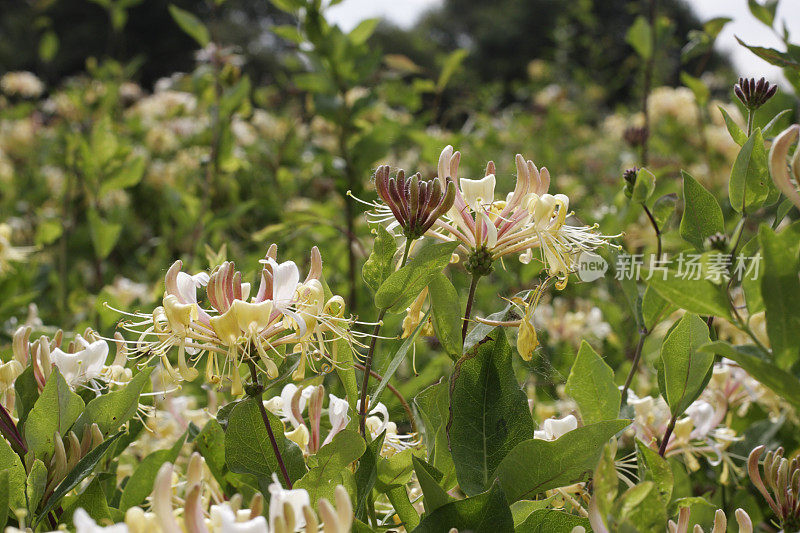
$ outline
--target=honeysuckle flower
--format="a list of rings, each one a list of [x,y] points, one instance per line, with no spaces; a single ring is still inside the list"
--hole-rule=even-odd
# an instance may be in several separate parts
[[[691,507],[684,506],[679,509],[678,523],[671,520],[668,521],[667,528],[667,533],[689,533]],[[734,515],[739,528],[739,533],[753,533],[753,528],[752,521],[747,513],[742,508],[736,508]],[[715,513],[715,517],[713,527],[710,533],[726,533],[728,530],[728,520],[723,510],[717,509]],[[702,527],[697,525],[692,529],[693,533],[703,533]]]
[[[213,530],[222,533],[269,533],[266,518],[263,516],[257,516],[249,520],[239,521],[237,514],[227,503],[219,505],[212,505],[210,509],[210,524]]]
[[[96,390],[101,386],[124,384],[132,378],[132,371],[124,366],[127,360],[127,349],[120,335],[116,335],[117,349],[115,357],[110,365],[105,364],[110,350],[107,341],[88,328],[83,335],[76,335],[75,340],[66,347],[62,346],[63,332],[59,330],[51,339],[44,335],[31,343],[30,338],[31,329],[28,325],[16,329],[12,346],[14,358],[23,368],[30,364],[33,368],[33,375],[40,390],[44,388],[45,384],[51,373],[53,366],[57,368],[71,388],[88,387]]]
[[[36,75],[27,71],[18,71],[16,72],[9,72],[3,75],[0,79],[0,87],[5,94],[12,96],[19,96],[25,98],[35,98],[41,95],[44,90],[44,85]]]
[[[101,376],[109,350],[108,344],[103,340],[97,340],[90,343],[78,334],[75,340],[75,351],[71,353],[63,351],[58,346],[50,352],[50,360],[59,370],[69,385],[73,388]]]
[[[273,473],[273,483],[269,485],[270,501],[269,511],[270,519],[270,527],[274,529],[276,520],[283,515],[285,504],[288,504],[294,513],[295,517],[295,523],[298,528],[302,528],[305,524],[305,518],[303,512],[304,507],[310,506],[310,498],[308,492],[304,489],[284,489],[278,480],[277,475]]]
[[[578,424],[576,416],[570,414],[560,419],[555,419],[553,418],[545,420],[542,425],[543,430],[535,430],[534,434],[534,438],[544,440],[556,440],[568,432],[576,429]]]
[[[800,125],[794,124],[783,131],[775,138],[770,149],[769,158],[769,167],[774,184],[800,210],[800,192],[797,191],[800,184],[800,149],[796,149],[791,161],[791,174],[787,162],[790,149],[798,138],[800,131]]]
[[[326,372],[337,365],[336,340],[345,339],[349,344],[362,346],[351,329],[353,319],[345,316],[344,300],[337,295],[326,299],[320,278],[322,271],[322,259],[316,246],[311,251],[311,267],[307,277],[301,282],[299,268],[293,261],[277,262],[277,246],[272,245],[261,262],[257,291],[251,296],[251,284],[244,281],[232,262],[225,261],[210,272],[190,275],[181,271],[182,263],[176,260],[165,276],[165,293],[162,303],[151,315],[137,313],[130,315],[139,321],[125,323],[124,328],[138,333],[137,350],[159,358],[173,381],[194,380],[200,374],[194,366],[202,355],[206,354],[205,380],[211,384],[229,380],[233,394],[242,394],[243,388],[239,367],[247,358],[271,379],[278,376],[278,364],[289,354],[300,354],[300,360],[292,377],[302,379],[308,366],[314,371]],[[172,365],[167,353],[174,347],[178,347],[177,370]],[[205,299],[198,298],[198,290],[205,287]]]
[[[518,255],[523,263],[533,260],[533,249],[539,249],[541,261],[546,265],[549,275],[559,278],[558,288],[563,288],[568,275],[575,270],[577,256],[583,251],[591,251],[608,243],[609,236],[598,234],[595,227],[566,225],[566,218],[572,214],[569,210],[569,199],[563,194],[549,195],[550,175],[546,168],[537,168],[535,164],[521,155],[516,155],[517,180],[515,188],[504,200],[495,200],[495,164],[489,161],[483,178],[476,180],[457,177],[461,154],[448,145],[441,153],[438,166],[438,178],[442,184],[452,182],[456,185],[454,204],[448,214],[435,222],[428,235],[447,241],[457,240],[460,244],[459,250],[467,256],[465,266],[470,273],[484,275],[491,271],[493,262],[509,255]]]
[[[128,527],[124,523],[111,525],[107,527],[99,526],[89,515],[83,508],[78,508],[73,515],[73,523],[75,527],[75,533],[98,533],[102,532],[109,533],[128,533]]]
[[[365,423],[365,429],[369,432],[371,440],[373,440],[385,432],[386,433],[381,451],[381,455],[385,457],[389,457],[406,449],[413,448],[419,445],[420,441],[416,434],[402,434],[398,433],[396,424],[389,419],[388,409],[381,401],[376,404],[369,404],[370,411]],[[360,412],[360,399],[357,403],[356,412]]]
[[[297,444],[306,455],[314,454],[347,426],[350,421],[348,402],[332,394],[328,394],[328,404],[327,413],[331,428],[323,441],[321,427],[321,420],[323,412],[322,404],[325,396],[325,390],[323,385],[302,387],[290,383],[284,386],[280,395],[265,401],[265,407],[287,424],[284,435]]]

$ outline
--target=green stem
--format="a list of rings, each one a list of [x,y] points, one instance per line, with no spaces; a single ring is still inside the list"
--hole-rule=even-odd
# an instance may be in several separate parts
[[[475,294],[478,282],[481,276],[473,273],[471,280],[468,298],[467,300],[462,329],[462,341],[466,339],[468,326],[475,297]]]
[[[657,257],[660,261],[662,253],[662,244],[661,231],[652,213],[646,205],[642,203],[643,210],[644,210],[655,232],[657,239]]]
[[[669,440],[672,434],[677,420],[677,416],[672,416],[666,430],[659,449],[659,456],[664,457]]]
[[[270,423],[269,418],[263,403],[263,389],[258,380],[256,364],[248,353],[246,359],[249,368],[252,381],[255,389],[249,395],[256,400],[260,410],[261,416],[269,437],[271,445],[288,490],[293,488],[292,482],[290,478],[277,442]]]
[[[623,388],[621,392],[621,400],[623,404],[627,402],[627,394],[639,364],[645,340],[649,333],[646,329],[640,329],[639,334],[639,339],[635,351],[632,365],[627,377]]]
[[[372,366],[374,353],[381,327],[383,318],[387,310],[383,308],[379,314],[374,328],[369,348],[365,359],[360,398],[359,421],[359,430],[362,436],[366,436],[365,426],[366,420],[366,416],[369,411],[367,403],[367,392]],[[406,264],[413,240],[407,239],[402,259],[400,265],[400,269]]]

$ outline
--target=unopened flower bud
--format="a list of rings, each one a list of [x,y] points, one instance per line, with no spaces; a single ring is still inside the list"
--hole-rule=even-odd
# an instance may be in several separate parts
[[[441,181],[437,179],[426,181],[421,179],[418,173],[407,179],[403,170],[399,170],[396,177],[390,177],[390,168],[384,165],[378,168],[375,174],[375,183],[377,192],[382,201],[388,206],[397,221],[403,229],[405,237],[412,240],[422,236],[432,227],[435,222],[451,208],[455,199],[456,190],[454,184],[451,180],[447,180],[446,190],[442,191]]]
[[[734,92],[739,100],[750,110],[758,109],[776,93],[777,89],[777,85],[772,85],[763,77],[757,81],[753,78],[739,78],[738,83],[734,85]]]
[[[720,232],[717,232],[706,239],[704,244],[707,250],[726,251],[727,247],[728,239],[726,235]]]

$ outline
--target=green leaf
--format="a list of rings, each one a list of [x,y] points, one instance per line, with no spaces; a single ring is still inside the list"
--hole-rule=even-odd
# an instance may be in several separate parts
[[[748,7],[753,16],[770,28],[773,26],[775,16],[778,3],[778,0],[766,0],[763,4],[756,0],[748,0]]]
[[[581,517],[567,513],[563,511],[552,509],[540,509],[532,512],[525,521],[514,529],[515,533],[571,533],[575,527],[581,526],[587,531],[591,530],[590,524],[588,518]]]
[[[728,17],[717,17],[704,22],[703,29],[711,38],[715,39],[727,24],[733,20]]]
[[[131,507],[140,505],[152,492],[154,483],[160,468],[165,462],[174,463],[177,458],[186,439],[186,433],[183,433],[170,449],[157,450],[151,453],[136,465],[133,473],[127,482],[123,490],[119,506],[120,511],[125,512]]]
[[[41,220],[37,228],[35,239],[35,243],[38,245],[46,245],[54,243],[63,233],[63,225],[61,221],[52,219],[50,220],[44,219],[46,220]]]
[[[391,274],[377,290],[374,298],[376,307],[394,311],[404,311],[426,286],[435,275],[441,273],[448,264],[458,243],[454,242],[430,245],[424,248],[403,267]]]
[[[396,238],[380,224],[376,224],[371,231],[375,236],[372,251],[362,267],[362,276],[365,282],[373,291],[377,291],[383,283],[394,270],[394,264],[393,259],[397,249]]]
[[[651,286],[647,286],[642,297],[642,310],[644,325],[647,331],[651,331],[663,318],[675,310],[675,306],[665,299]]]
[[[659,295],[676,306],[690,312],[703,315],[717,316],[731,320],[728,298],[723,285],[716,285],[712,281],[703,279],[695,279],[691,276],[681,275],[674,271],[667,271],[665,279],[659,272],[654,272],[652,277],[647,282]]]
[[[74,513],[78,508],[82,508],[88,513],[91,518],[100,524],[104,520],[111,520],[111,514],[103,487],[99,477],[95,477],[89,484],[77,497],[70,501],[70,503],[64,510],[63,516],[70,517],[71,521]]]
[[[757,128],[742,146],[733,165],[729,185],[729,194],[731,205],[736,211],[741,213],[748,212],[763,205],[773,188],[772,182],[770,178],[767,163],[767,155],[761,130]]]
[[[439,92],[443,91],[454,74],[469,54],[468,49],[459,49],[453,50],[445,59],[436,84],[436,91]]]
[[[382,378],[378,383],[374,391],[370,397],[370,403],[375,405],[378,401],[380,396],[386,387],[408,352],[411,348],[423,327],[427,321],[431,311],[429,309],[425,314],[420,322],[410,336],[406,338],[392,357],[387,367],[382,374]]]
[[[8,478],[7,483],[9,492],[8,499],[8,505],[6,511],[10,507],[11,510],[26,507],[25,489],[26,487],[26,471],[18,454],[14,452],[8,443],[4,438],[0,438],[0,471],[7,472]]]
[[[393,488],[400,487],[404,487],[407,483],[411,482],[413,468],[412,457],[413,449],[407,449],[387,457],[379,457],[377,465],[377,479],[376,486],[380,492],[387,491]]]
[[[691,75],[684,71],[680,73],[681,82],[691,90],[699,106],[704,107],[707,105],[710,97],[710,90],[702,80]]]
[[[614,381],[614,373],[610,366],[598,355],[586,341],[582,341],[581,346],[572,367],[566,383],[566,393],[575,400],[579,407],[582,420],[585,425],[600,421],[616,419],[619,413],[621,394]]]
[[[422,459],[412,455],[412,461],[414,470],[421,489],[423,493],[424,503],[426,514],[430,514],[440,507],[449,503],[453,500],[442,487],[439,483],[443,479],[443,474],[430,464]]]
[[[414,529],[414,533],[440,533],[455,528],[460,531],[470,531],[474,533],[493,533],[514,531],[513,518],[503,490],[498,483],[494,483],[488,491],[475,496],[443,505],[425,517],[416,529]]]
[[[800,381],[789,373],[766,360],[767,354],[762,354],[754,347],[747,347],[743,346],[735,347],[724,341],[715,341],[701,347],[701,351],[707,351],[733,360],[754,378],[793,405],[796,409],[800,409]]]
[[[407,531],[416,528],[420,521],[419,515],[414,507],[411,503],[409,497],[408,492],[404,486],[399,486],[390,490],[386,493],[390,502],[401,522],[405,527]]]
[[[0,530],[5,530],[5,528],[8,516],[11,493],[13,489],[10,485],[10,479],[12,472],[6,469],[2,469],[0,472]]]
[[[762,136],[767,137],[774,126],[775,127],[783,117],[792,112],[792,109],[784,109],[775,115],[762,129]]]
[[[169,10],[173,19],[184,32],[191,37],[202,47],[206,47],[210,42],[210,35],[208,30],[199,18],[193,14],[170,3]]]
[[[674,482],[674,478],[672,470],[667,460],[662,457],[653,449],[637,439],[636,442],[638,453],[638,459],[640,467],[641,479],[653,481],[656,493],[660,500],[663,507],[667,507],[672,497]]]
[[[74,430],[77,435],[82,435],[85,427],[95,422],[105,437],[116,431],[136,414],[138,408],[140,395],[146,386],[149,386],[149,377],[153,367],[147,367],[135,375],[131,381],[122,388],[115,391],[104,394],[93,399],[89,402],[75,423]]]
[[[386,434],[385,430],[367,445],[364,452],[359,459],[355,477],[357,492],[356,503],[354,511],[356,518],[363,521],[366,519],[367,505],[367,501],[375,484],[377,477],[377,464]]]
[[[653,55],[652,36],[652,30],[646,18],[642,16],[638,16],[626,34],[626,40],[634,49],[639,56],[644,60],[648,60]]]
[[[307,490],[313,507],[319,499],[324,497],[330,501],[334,501],[334,494],[335,486],[340,483],[342,471],[349,465],[363,455],[366,449],[366,444],[360,434],[351,430],[343,430],[334,437],[331,442],[321,448],[314,457],[317,465],[312,468],[299,480],[294,484],[294,488],[302,488]]]
[[[681,415],[692,402],[697,399],[708,382],[714,359],[713,355],[699,350],[700,346],[710,343],[708,325],[696,314],[686,313],[671,330],[662,343],[660,354],[659,382],[664,384],[665,389],[661,391],[674,417]]]
[[[773,360],[778,367],[788,370],[797,363],[800,349],[800,281],[798,274],[800,263],[798,258],[797,233],[786,230],[776,235],[766,224],[759,227],[759,238],[764,261],[764,270],[761,282],[761,292],[765,307],[768,334],[772,351]]]
[[[722,211],[715,197],[709,192],[687,172],[682,171],[683,183],[684,210],[680,225],[680,234],[683,239],[692,244],[699,250],[703,251],[705,239],[716,233],[724,231],[724,220]]]
[[[506,456],[497,469],[496,474],[510,502],[531,498],[548,490],[585,481],[594,469],[606,442],[629,425],[629,420],[617,419],[584,426],[568,432],[554,441],[535,439],[526,440],[518,445]]]
[[[106,259],[116,245],[120,236],[122,229],[122,225],[118,223],[113,223],[103,219],[99,213],[94,209],[87,210],[87,218],[90,228],[90,232],[97,259]]]
[[[32,517],[40,503],[41,499],[44,494],[47,482],[48,473],[47,468],[41,460],[35,459],[32,465],[26,481],[26,490],[25,492],[28,503],[28,510]]]
[[[356,45],[360,45],[366,42],[374,32],[380,20],[379,18],[363,19],[348,35],[351,42]]]
[[[763,277],[763,255],[761,255],[758,236],[756,236],[741,248],[739,256],[742,260],[753,258],[745,263],[752,263],[752,271],[747,270],[742,272],[739,278],[734,272],[734,276],[737,281],[741,280],[741,285],[748,311],[751,316],[764,310],[764,303],[761,292],[761,284]],[[758,272],[755,271],[756,261],[759,262]]]
[[[456,360],[462,355],[463,342],[461,333],[463,317],[458,293],[450,281],[443,273],[439,272],[433,276],[428,285],[430,299],[433,317],[434,328],[440,343],[450,357]]]
[[[73,489],[91,473],[111,446],[122,435],[122,431],[106,439],[99,445],[85,455],[77,464],[73,469],[61,482],[56,488],[52,495],[48,498],[46,504],[40,513],[38,519],[39,521],[58,505],[61,500],[67,493]]]
[[[225,459],[229,469],[233,472],[255,475],[262,482],[270,483],[272,474],[280,471],[257,401],[251,397],[237,403],[230,413],[225,434]],[[296,480],[305,474],[306,469],[301,450],[292,442],[285,438],[283,423],[270,412],[266,411],[271,428],[291,479]]]
[[[33,373],[33,366],[30,365],[18,376],[14,383],[16,395],[16,406],[18,417],[18,427],[23,428],[28,415],[39,397],[38,385]]]
[[[54,59],[58,51],[59,45],[59,40],[57,34],[51,30],[46,32],[45,32],[39,42],[39,57],[44,63],[48,63]]]
[[[741,147],[748,139],[746,133],[742,129],[722,106],[718,106],[718,108],[722,114],[727,129],[733,140]]]
[[[305,38],[300,30],[295,25],[277,25],[271,27],[271,31],[280,37],[294,43],[299,45],[305,42]]]
[[[660,197],[655,201],[651,211],[659,227],[663,231],[675,210],[678,198],[677,194],[673,193],[669,193]]]
[[[451,378],[451,416],[448,432],[451,451],[459,484],[465,494],[472,496],[487,490],[492,483],[495,470],[507,454],[518,444],[534,437],[534,427],[526,395],[521,389],[515,378],[512,366],[512,353],[502,327],[497,327],[482,344],[474,348],[458,362]]]
[[[144,156],[137,156],[123,165],[115,175],[103,181],[98,196],[102,197],[110,192],[135,186],[140,182],[144,174],[146,166],[146,161]]]
[[[24,434],[28,449],[39,459],[49,459],[54,451],[54,435],[57,430],[61,436],[65,436],[84,409],[84,401],[72,391],[56,366],[53,366],[51,374],[33,408],[30,412],[24,426]]]
[[[449,417],[449,407],[450,403],[448,383],[441,379],[439,382],[424,389],[413,400],[420,414],[424,426],[423,439],[428,460],[432,465],[444,475],[441,485],[448,491],[455,483],[455,471],[453,461],[448,448],[448,439],[446,429]]]
[[[656,179],[654,174],[650,170],[643,168],[638,172],[631,196],[631,200],[638,203],[645,203],[654,192],[656,184]]]
[[[357,411],[358,388],[358,384],[355,372],[353,353],[353,349],[346,339],[339,339],[334,343],[335,356],[335,360],[340,363],[335,368],[337,374],[344,388],[350,408]]]
[[[789,68],[795,70],[800,70],[800,64],[790,54],[770,48],[761,47],[748,45],[736,36],[736,38],[739,44],[745,47],[762,59],[773,65],[774,65],[784,68]]]

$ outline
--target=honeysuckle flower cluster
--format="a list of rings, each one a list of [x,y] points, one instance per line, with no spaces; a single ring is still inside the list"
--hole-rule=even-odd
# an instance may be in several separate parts
[[[690,471],[697,471],[700,467],[697,457],[705,457],[712,466],[723,465],[721,480],[726,481],[732,474],[739,475],[740,470],[727,450],[732,443],[739,439],[734,431],[723,424],[728,411],[727,405],[720,405],[716,408],[704,399],[698,399],[687,408],[685,415],[678,419],[665,449],[665,457],[680,456]],[[632,428],[639,440],[655,448],[664,434],[671,416],[669,408],[662,397],[646,396],[640,399],[629,388],[628,393],[628,404],[634,408],[634,421]]]
[[[349,406],[346,400],[339,398],[333,394],[328,395],[327,417],[331,427],[323,439],[321,427],[325,389],[323,385],[300,387],[291,383],[284,386],[280,395],[276,396],[265,402],[266,408],[275,415],[280,417],[287,426],[285,433],[286,437],[295,442],[306,455],[315,454],[320,448],[328,443],[349,424],[351,418],[348,414]],[[304,416],[305,412],[308,420]]]
[[[73,341],[64,346],[64,333],[60,330],[51,338],[43,336],[31,341],[32,328],[24,325],[15,332],[12,347],[14,359],[4,365],[11,365],[8,369],[9,377],[16,372],[14,378],[29,365],[33,367],[33,375],[41,392],[55,366],[72,389],[86,387],[97,391],[109,385],[118,385],[128,382],[132,376],[131,368],[126,368],[128,350],[120,334],[115,335],[116,355],[110,365],[105,364],[109,353],[108,342],[91,329],[87,329],[83,335],[76,335]]]
[[[333,394],[328,394],[328,407],[324,408],[325,389],[323,385],[300,387],[291,383],[284,386],[280,395],[265,401],[265,407],[284,422],[286,437],[296,443],[306,455],[314,454],[323,446],[329,443],[336,435],[347,427],[351,420],[349,403]],[[387,407],[379,401],[376,405],[369,404],[371,408],[365,424],[372,440],[386,432],[381,455],[388,457],[406,449],[418,446],[420,441],[416,434],[402,434],[398,432],[396,424],[390,420]],[[327,415],[330,428],[323,438],[322,424],[323,414]]]
[[[395,220],[389,227],[398,226],[416,236],[423,234],[439,240],[459,242],[458,250],[467,257],[465,266],[469,272],[481,276],[491,272],[493,262],[509,255],[518,255],[523,264],[533,260],[533,250],[538,249],[549,274],[559,279],[558,288],[565,286],[567,276],[575,270],[575,262],[580,252],[594,250],[609,243],[610,236],[599,234],[596,226],[574,226],[566,224],[567,217],[571,215],[568,196],[561,194],[549,195],[550,175],[546,168],[539,168],[521,155],[516,156],[517,179],[515,189],[502,200],[495,200],[496,170],[493,162],[488,162],[484,177],[480,179],[458,178],[461,154],[448,145],[441,153],[438,164],[439,188],[429,182],[420,182],[417,175],[407,180],[401,171],[396,179],[389,178],[389,167],[380,167],[376,175],[376,188],[382,202],[366,203],[374,208],[369,218],[374,221]],[[421,183],[427,183],[427,190],[433,190],[432,198],[439,198],[440,191],[448,191],[438,200],[425,206],[413,196],[412,185],[421,188]],[[414,205],[422,214],[415,218]],[[452,196],[452,206],[443,210]]]
[[[76,533],[178,533],[287,533],[300,532],[317,533],[320,529],[327,533],[348,533],[354,520],[352,505],[346,490],[340,485],[335,488],[335,507],[324,497],[317,502],[318,513],[312,509],[308,492],[303,489],[284,490],[276,479],[269,487],[270,501],[265,517],[263,497],[258,493],[254,496],[248,508],[242,508],[242,497],[238,494],[225,502],[219,494],[208,493],[208,470],[203,459],[197,452],[190,458],[183,480],[172,463],[165,462],[158,471],[150,499],[150,510],[145,510],[140,507],[131,507],[126,511],[124,521],[116,524],[100,525],[81,508],[74,511],[73,520]],[[29,531],[10,527],[7,533],[25,533]]]
[[[337,340],[344,339],[347,343],[360,345],[351,329],[353,319],[345,316],[344,300],[339,296],[326,297],[321,281],[322,259],[316,246],[311,250],[311,267],[305,280],[301,282],[299,269],[293,261],[277,262],[277,247],[272,244],[261,264],[258,291],[251,297],[251,284],[245,281],[233,262],[225,261],[209,273],[203,272],[193,275],[182,272],[182,262],[176,261],[166,274],[163,303],[149,315],[138,313],[123,327],[140,335],[135,343],[138,351],[160,359],[169,376],[175,381],[194,380],[200,373],[195,367],[202,354],[206,354],[205,380],[210,383],[230,382],[232,394],[242,394],[243,386],[239,368],[242,363],[251,362],[271,379],[278,377],[278,365],[288,354],[299,354],[299,362],[292,375],[297,380],[302,379],[308,366],[313,372],[327,372],[337,365]],[[172,347],[178,348],[177,368],[173,367],[168,355]],[[207,305],[198,299],[198,289],[205,287]]]
[[[44,91],[44,85],[40,79],[33,73],[26,71],[19,71],[15,72],[8,72],[0,78],[0,88],[6,94],[10,96],[17,96],[25,98],[38,98]]]

